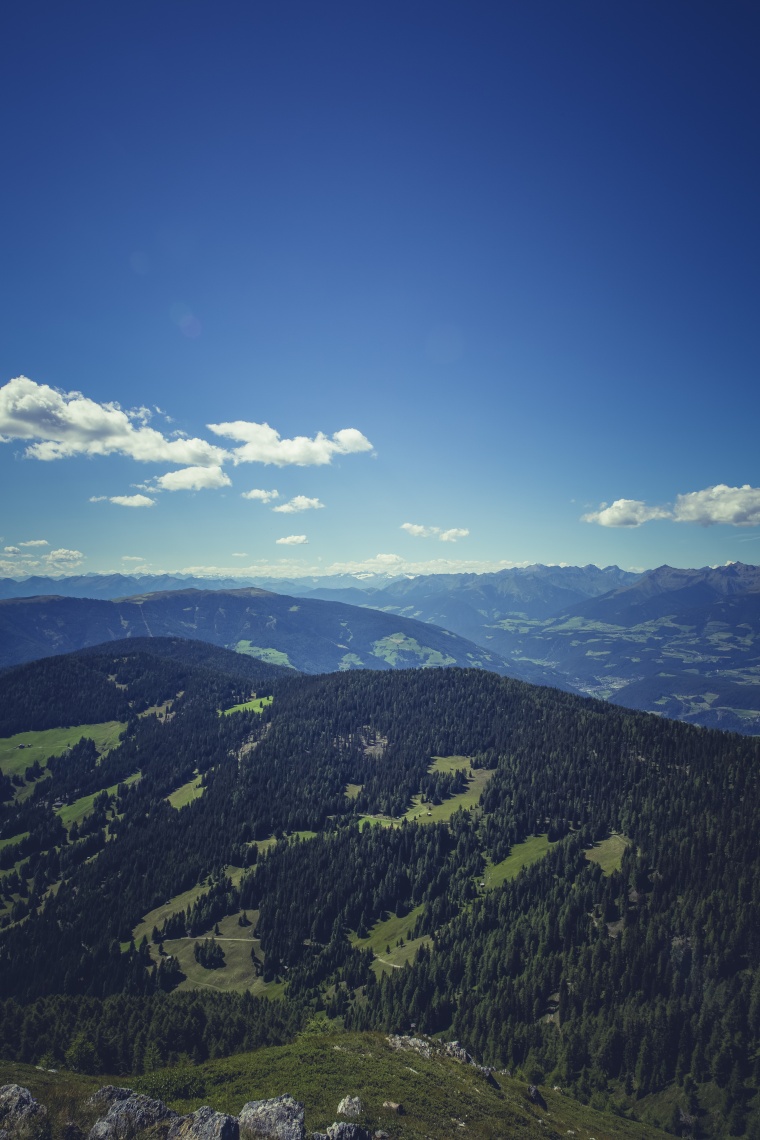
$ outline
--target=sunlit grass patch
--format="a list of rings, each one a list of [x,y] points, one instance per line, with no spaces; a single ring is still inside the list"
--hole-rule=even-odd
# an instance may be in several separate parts
[[[43,768],[51,756],[60,755],[84,737],[92,739],[100,755],[104,755],[118,745],[120,737],[127,725],[119,720],[100,723],[24,732],[0,739],[0,770],[6,776],[23,775],[27,767],[37,761]]]
[[[584,856],[589,860],[599,864],[604,874],[608,875],[620,869],[624,851],[630,845],[631,841],[628,837],[614,832],[610,837],[597,843],[593,848],[586,851]]]
[[[110,797],[116,794],[119,784],[117,783],[106,788],[82,797],[69,804],[65,804],[55,811],[68,831],[76,821],[78,826],[92,811],[95,799],[105,790]],[[134,773],[123,781],[127,785],[133,785],[140,777],[140,773]]]
[[[295,669],[295,668],[289,660],[286,653],[272,648],[254,646],[249,640],[239,640],[232,648],[237,652],[263,661],[267,663],[286,666]]]
[[[488,864],[484,872],[483,879],[486,889],[493,889],[515,878],[519,872],[545,856],[554,844],[549,841],[548,834],[530,837],[522,843],[514,844],[510,853],[505,859],[496,864]]]
[[[272,703],[273,698],[271,695],[263,697],[255,697],[248,701],[237,704],[227,709],[222,710],[224,715],[229,715],[236,712],[247,711],[253,711],[261,713],[263,709]]]
[[[171,806],[177,810],[187,805],[203,795],[204,789],[201,782],[203,778],[199,775],[195,775],[187,782],[166,797]]]

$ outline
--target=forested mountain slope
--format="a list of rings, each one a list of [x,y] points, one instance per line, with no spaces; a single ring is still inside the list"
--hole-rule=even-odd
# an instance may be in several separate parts
[[[93,1043],[77,1062],[107,1072],[132,1072],[189,1055],[198,1061],[257,1043],[284,1040],[320,1009],[339,1026],[456,1035],[485,1062],[565,1087],[601,1107],[700,1117],[702,1132],[717,1136],[755,1127],[760,1064],[760,846],[758,842],[760,741],[669,721],[475,670],[362,671],[311,677],[233,678],[235,655],[224,674],[134,648],[127,642],[58,661],[62,677],[85,661],[129,700],[155,702],[127,715],[122,742],[101,757],[86,739],[18,784],[8,779],[1,820],[0,1053],[30,1063],[47,1056],[62,1064],[81,1035]],[[41,704],[57,686],[52,664],[38,679]],[[72,823],[84,788],[93,799]]]
[[[227,591],[190,590],[142,595],[118,601],[49,597],[0,601],[0,665],[9,665],[127,637],[183,637],[202,640],[297,670],[315,672],[364,667],[386,669],[407,666],[459,665],[486,668],[509,674],[510,669],[497,654],[484,650],[454,634],[422,623],[338,603],[292,598],[253,588]]]

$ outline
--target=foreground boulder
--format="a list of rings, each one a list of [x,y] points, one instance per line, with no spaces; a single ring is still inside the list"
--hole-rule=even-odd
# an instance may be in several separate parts
[[[357,1124],[343,1121],[335,1123],[328,1127],[327,1134],[328,1140],[372,1140],[372,1135],[369,1131]]]
[[[178,1114],[159,1101],[140,1094],[133,1094],[125,1098],[113,1100],[105,1118],[96,1122],[89,1134],[89,1140],[132,1140],[137,1133],[164,1124],[166,1132],[171,1122],[178,1119]]]
[[[95,1109],[101,1112],[107,1112],[113,1103],[124,1100],[135,1095],[133,1090],[129,1088],[110,1085],[106,1085],[97,1090],[86,1102],[87,1106]]]
[[[178,1118],[171,1125],[167,1134],[167,1140],[239,1140],[239,1124],[237,1118],[217,1111],[207,1106],[203,1106],[188,1116]]]
[[[361,1100],[358,1096],[346,1096],[339,1103],[337,1109],[337,1114],[351,1118],[355,1118],[361,1115],[363,1108]]]
[[[0,1135],[3,1131],[10,1136],[21,1129],[30,1130],[40,1127],[45,1123],[47,1116],[47,1111],[32,1095],[29,1090],[15,1084],[11,1084],[0,1087]]]
[[[305,1106],[287,1093],[276,1098],[249,1102],[244,1105],[239,1116],[240,1133],[244,1140],[305,1140]]]

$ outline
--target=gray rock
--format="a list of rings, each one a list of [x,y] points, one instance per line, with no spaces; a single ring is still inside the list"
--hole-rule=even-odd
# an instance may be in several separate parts
[[[138,1133],[161,1124],[166,1125],[166,1131],[170,1123],[178,1118],[178,1114],[166,1106],[163,1102],[138,1094],[134,1094],[123,1099],[114,1100],[104,1118],[96,1122],[89,1134],[89,1140],[131,1140]]]
[[[226,1114],[220,1113],[207,1106],[203,1106],[188,1116],[178,1118],[171,1124],[167,1136],[167,1140],[239,1140],[239,1124],[237,1118]]]
[[[372,1135],[369,1131],[357,1124],[343,1121],[332,1124],[327,1131],[328,1140],[372,1140]]]
[[[249,1138],[260,1138],[268,1140],[305,1140],[304,1106],[287,1093],[276,1098],[249,1102],[243,1106],[239,1118],[240,1131],[245,1140]]]
[[[338,1115],[354,1118],[360,1116],[363,1110],[362,1102],[358,1096],[346,1096],[340,1102],[337,1108]]]
[[[9,1136],[13,1136],[17,1132],[24,1130],[32,1130],[43,1125],[47,1117],[47,1109],[36,1101],[29,1090],[15,1084],[10,1084],[0,1087],[0,1129]]]
[[[133,1090],[125,1087],[121,1087],[110,1085],[106,1085],[97,1090],[86,1102],[87,1105],[102,1111],[108,1111],[112,1104],[119,1101],[125,1100],[134,1095]]]
[[[533,1103],[545,1109],[547,1107],[544,1099],[538,1087],[532,1084],[529,1084],[527,1090],[527,1098]]]

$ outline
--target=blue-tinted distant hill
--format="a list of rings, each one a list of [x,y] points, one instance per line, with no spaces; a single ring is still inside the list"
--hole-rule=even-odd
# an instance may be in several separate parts
[[[253,588],[238,590],[216,591],[191,589],[165,593],[150,593],[116,601],[52,597],[0,601],[0,664],[6,666],[124,638],[135,637],[187,638],[209,642],[275,664],[311,673],[360,668],[384,669],[454,665],[487,669],[507,675],[516,674],[499,655],[479,647],[453,633],[417,621],[339,603],[283,596]]]

